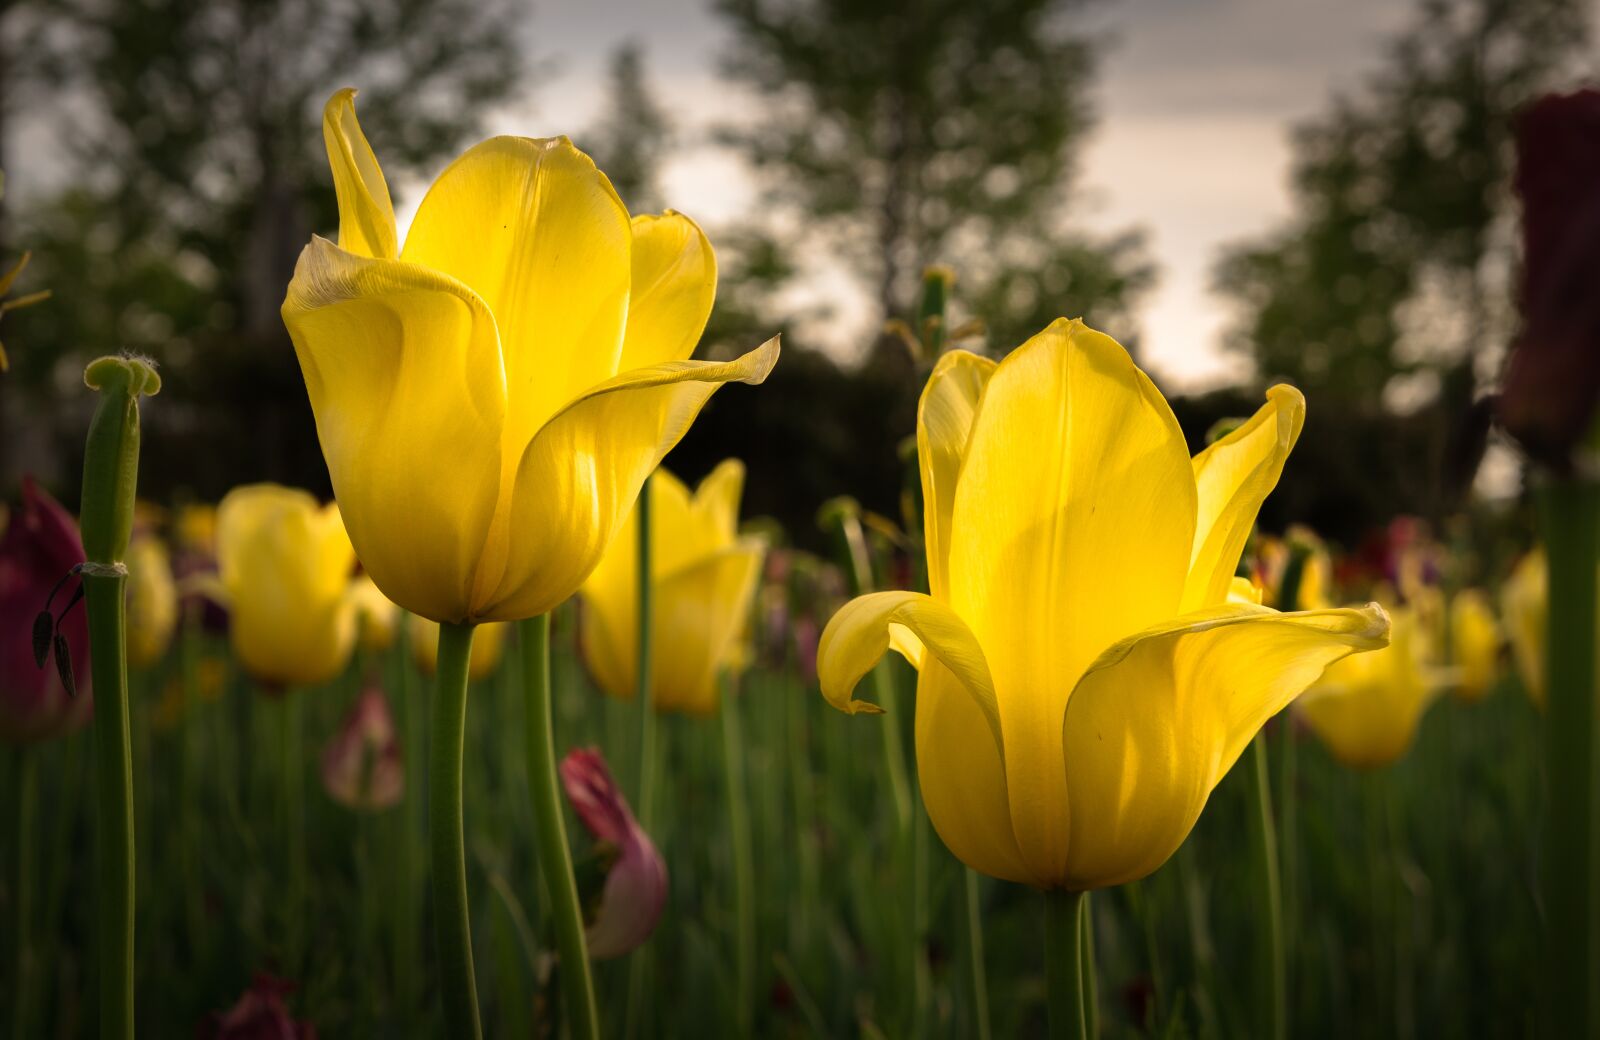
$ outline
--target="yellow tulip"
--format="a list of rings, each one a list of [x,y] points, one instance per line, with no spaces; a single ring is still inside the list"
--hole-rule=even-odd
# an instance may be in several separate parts
[[[598,561],[646,477],[685,432],[708,397],[726,381],[761,382],[778,358],[776,339],[727,364],[689,360],[711,309],[716,281],[715,255],[697,224],[677,213],[631,218],[604,174],[566,139],[493,138],[468,150],[442,173],[422,200],[402,249],[384,176],[356,120],[352,90],[341,90],[326,105],[323,127],[341,213],[338,245],[317,236],[300,256],[281,311],[300,361],[333,485],[358,556],[385,596],[416,614],[454,623],[520,619],[546,613],[574,593]]]
[[[858,680],[891,645],[920,669],[914,733],[923,798],[934,827],[955,855],[984,874],[1047,888],[1084,890],[1132,881],[1157,869],[1184,841],[1216,784],[1263,725],[1340,657],[1386,644],[1388,620],[1380,607],[1281,613],[1249,602],[1230,602],[1235,570],[1264,496],[1272,490],[1303,423],[1303,397],[1289,386],[1274,387],[1258,414],[1191,460],[1180,427],[1161,394],[1118,343],[1076,321],[1059,320],[998,363],[958,350],[941,357],[920,399],[918,433],[930,595],[887,591],[856,598],[832,618],[820,642],[819,675],[825,697],[844,712],[881,710],[850,696]]]
[[[1543,548],[1538,548],[1525,555],[1513,569],[1502,590],[1502,613],[1518,674],[1529,698],[1542,710],[1546,702],[1545,648],[1548,614],[1548,567]]]
[[[350,593],[355,605],[358,622],[358,643],[363,650],[377,652],[389,649],[394,643],[399,622],[400,608],[381,593],[368,575],[363,572],[353,582]]]
[[[216,526],[216,507],[203,503],[190,503],[179,508],[173,527],[178,548],[209,558],[215,554]]]
[[[504,654],[504,643],[510,627],[509,623],[484,623],[477,627],[471,648],[468,667],[468,679],[474,682],[482,681],[495,673]],[[432,678],[436,672],[439,635],[439,623],[413,614],[410,621],[410,638],[415,665],[425,676]]]
[[[125,563],[128,568],[126,622],[127,660],[131,668],[145,669],[159,661],[165,654],[171,643],[178,617],[177,589],[167,549],[157,537],[141,533],[132,540]]]
[[[1450,609],[1451,642],[1456,670],[1455,692],[1462,700],[1475,701],[1484,699],[1499,675],[1500,630],[1486,593],[1479,589],[1468,589],[1455,594]]]
[[[1296,710],[1340,762],[1353,768],[1373,768],[1397,761],[1412,744],[1421,718],[1438,690],[1424,671],[1428,648],[1420,620],[1412,607],[1392,610],[1391,644],[1387,648],[1336,662],[1296,703]]]
[[[718,671],[738,664],[740,637],[753,600],[765,550],[763,539],[738,536],[737,525],[745,468],[737,460],[725,460],[690,493],[683,483],[663,468],[650,481],[651,527],[652,636],[651,701],[654,708],[708,716],[718,708]],[[633,698],[637,680],[637,516],[633,512],[623,522],[619,534],[581,590],[585,608],[580,649],[599,688],[615,697]]]
[[[321,506],[307,492],[269,484],[255,484],[234,489],[219,504],[217,516],[218,579],[230,613],[230,634],[233,651],[247,671],[264,682],[281,685],[314,685],[334,679],[344,668],[352,650],[356,632],[355,604],[348,591],[355,557],[336,504]]]

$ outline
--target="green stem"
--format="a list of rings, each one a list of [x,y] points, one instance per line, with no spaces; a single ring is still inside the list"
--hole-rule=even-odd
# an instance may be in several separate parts
[[[1048,1001],[1048,1035],[1051,1040],[1088,1040],[1083,983],[1082,934],[1086,893],[1053,890],[1045,893],[1046,962]]]
[[[1257,915],[1261,933],[1258,937],[1257,952],[1262,961],[1253,984],[1257,1001],[1256,1031],[1261,1036],[1282,1040],[1287,1036],[1286,1012],[1287,998],[1282,918],[1282,902],[1276,830],[1274,823],[1266,735],[1259,732],[1252,742],[1249,754],[1250,782],[1254,792],[1255,812],[1251,828],[1263,913]]]
[[[23,746],[16,757],[18,763],[15,848],[16,852],[16,869],[13,896],[15,924],[15,969],[12,1023],[12,1036],[19,1040],[29,1036],[29,999],[33,994],[34,951],[32,947],[33,891],[33,873],[36,850],[35,840],[37,797],[37,755],[34,749]]]
[[[972,1002],[974,1034],[979,1040],[990,1040],[991,1032],[987,989],[983,927],[981,915],[981,879],[977,872],[968,867],[964,871],[965,875],[964,896]]]
[[[637,500],[636,564],[635,701],[638,712],[638,771],[635,807],[641,828],[654,834],[654,799],[657,747],[657,720],[652,701],[653,646],[652,521],[652,477],[646,477]],[[631,1038],[638,1034],[646,988],[646,975],[650,967],[648,947],[634,952],[629,965],[623,1036]]]
[[[1091,894],[1084,892],[1080,917],[1080,983],[1083,995],[1085,1035],[1092,1038],[1099,1036],[1099,996],[1096,974],[1094,924]]]
[[[1596,581],[1600,563],[1600,483],[1581,477],[1555,480],[1542,490],[1542,523],[1548,556],[1549,594],[1546,654],[1549,683],[1546,735],[1545,916],[1547,923],[1545,975],[1549,989],[1550,1036],[1594,1036],[1600,1028],[1600,939],[1596,841],[1600,836],[1596,823],[1596,660],[1594,639],[1597,627]]]
[[[304,936],[306,881],[305,806],[302,753],[301,690],[287,689],[281,695],[281,782],[282,814],[281,823],[285,864],[286,961],[292,978],[298,976],[304,949]]]
[[[549,651],[550,615],[542,615],[522,622],[521,637],[528,702],[526,712],[528,765],[538,859],[546,890],[546,899],[556,935],[561,983],[571,1040],[598,1040],[598,1016],[583,921],[565,826],[553,734]]]
[[[130,1040],[134,1034],[134,894],[135,872],[133,793],[125,640],[125,575],[83,574],[90,638],[91,668],[95,700],[96,793],[99,909],[98,917],[100,1033],[102,1040]]]
[[[756,952],[754,874],[740,699],[731,676],[724,674],[721,709],[725,776],[729,817],[729,839],[732,853],[736,935],[735,948],[735,993],[738,1036],[752,1036],[755,1007],[755,966]]]
[[[464,843],[462,787],[465,726],[468,691],[468,670],[474,626],[445,623],[440,626],[436,671],[437,689],[433,707],[429,805],[435,926],[440,963],[440,982],[445,1000],[447,1035],[465,1040],[482,1036],[474,973]]]

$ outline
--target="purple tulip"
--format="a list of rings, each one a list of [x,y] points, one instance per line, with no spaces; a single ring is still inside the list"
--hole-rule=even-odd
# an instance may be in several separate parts
[[[1523,251],[1522,304],[1524,321],[1505,373],[1498,411],[1503,426],[1533,455],[1561,469],[1568,465],[1570,451],[1592,428],[1600,395],[1600,91],[1590,89],[1563,95],[1546,95],[1527,108],[1518,119],[1516,188],[1522,202]]]
[[[659,921],[667,896],[667,876],[664,862],[646,833],[640,828],[598,749],[573,749],[559,764],[564,789],[585,828],[597,842],[597,853],[606,872],[598,900],[586,900],[585,913],[589,954],[594,959],[612,958],[632,951],[647,939]]]
[[[295,984],[257,973],[250,987],[228,1011],[211,1015],[201,1023],[195,1034],[201,1040],[316,1040],[317,1031],[310,1022],[293,1018],[283,998],[295,990]]]
[[[337,732],[325,748],[321,760],[321,777],[329,796],[348,808],[372,811],[386,809],[398,803],[403,796],[405,783],[404,766],[393,717],[386,697],[377,688],[368,688],[355,700]]]
[[[48,659],[42,668],[35,661],[34,624],[59,583],[86,557],[74,518],[27,477],[22,484],[22,507],[0,534],[0,736],[17,744],[53,738],[84,724],[92,714],[86,613],[80,603],[65,610],[76,590],[76,577],[61,584],[51,607],[53,616],[62,616],[48,649],[63,654],[75,679],[76,693],[68,693],[56,662]]]

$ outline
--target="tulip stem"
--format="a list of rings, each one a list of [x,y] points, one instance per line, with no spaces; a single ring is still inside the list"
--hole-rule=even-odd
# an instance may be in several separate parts
[[[1087,893],[1053,890],[1046,893],[1046,955],[1048,1006],[1048,1035],[1051,1040],[1085,1040],[1089,1037],[1085,1003],[1085,966],[1083,962],[1084,945],[1082,939]]]
[[[636,806],[638,822],[647,833],[654,830],[654,778],[657,747],[657,722],[652,701],[653,642],[652,637],[652,477],[646,476],[636,503],[637,529],[635,571],[637,613],[635,631],[635,701],[638,712],[638,769]],[[623,1036],[629,1038],[637,1036],[649,965],[649,949],[639,949],[630,960],[626,997]]]
[[[1258,881],[1265,912],[1261,915],[1258,954],[1265,962],[1263,969],[1255,973],[1254,985],[1258,1002],[1256,1028],[1261,1036],[1284,1040],[1287,1034],[1286,1013],[1287,990],[1283,939],[1281,882],[1270,785],[1270,776],[1265,733],[1258,733],[1252,741],[1249,757],[1250,782],[1253,788],[1255,807],[1252,836],[1257,861]]]
[[[126,574],[87,573],[82,576],[89,624],[91,669],[95,700],[96,794],[99,910],[98,918],[100,1033],[102,1040],[131,1040],[134,1034],[134,989],[133,976],[135,881],[134,815],[126,658],[125,607]]]
[[[33,994],[33,974],[34,958],[32,946],[33,894],[33,875],[36,853],[35,833],[37,828],[37,752],[32,748],[23,745],[16,757],[18,767],[15,847],[16,869],[13,896],[15,933],[14,992],[11,1034],[18,1040],[28,1036],[29,1000]]]
[[[1596,838],[1596,686],[1597,574],[1600,570],[1600,483],[1582,476],[1556,479],[1542,490],[1542,522],[1549,560],[1547,663],[1546,758],[1545,886],[1546,962],[1543,969],[1549,986],[1549,1036],[1594,1036],[1600,1027],[1600,935],[1595,924],[1598,911]]]
[[[1099,1036],[1099,1007],[1096,971],[1093,906],[1091,893],[1084,892],[1080,917],[1080,967],[1084,1009],[1085,1036],[1092,1038]]]
[[[598,1016],[582,914],[566,831],[553,733],[549,650],[550,618],[548,613],[522,622],[521,630],[524,670],[523,679],[527,689],[527,751],[537,853],[549,911],[555,929],[568,1032],[572,1040],[599,1040]]]
[[[979,1040],[990,1040],[991,1032],[988,1002],[983,928],[981,914],[981,879],[977,872],[967,866],[965,871],[964,902],[968,944],[968,953],[973,1004],[972,1011],[974,1034]]]
[[[735,680],[725,672],[722,677],[723,688],[721,702],[725,779],[727,792],[735,910],[735,988],[737,1036],[753,1036],[754,984],[756,950],[753,855],[752,851],[741,711]]]
[[[474,972],[464,844],[462,787],[464,742],[468,689],[468,670],[474,626],[445,623],[440,626],[436,668],[437,690],[434,700],[431,745],[429,813],[436,940],[439,953],[448,1035],[466,1040],[482,1036]]]

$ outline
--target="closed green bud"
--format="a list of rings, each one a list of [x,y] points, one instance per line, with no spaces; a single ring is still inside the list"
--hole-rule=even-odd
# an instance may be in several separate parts
[[[103,395],[89,428],[84,461],[80,525],[86,557],[93,564],[115,565],[121,563],[132,533],[140,441],[139,396],[157,394],[162,383],[151,362],[136,357],[106,356],[89,363],[85,371],[85,384]]]

